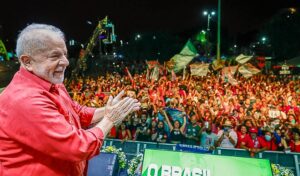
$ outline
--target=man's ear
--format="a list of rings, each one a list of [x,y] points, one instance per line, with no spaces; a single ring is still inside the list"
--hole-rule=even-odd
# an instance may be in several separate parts
[[[19,59],[20,59],[21,65],[25,68],[27,69],[25,70],[32,71],[33,70],[32,67],[31,62],[32,64],[32,58],[28,57],[30,56],[25,55],[21,55]]]

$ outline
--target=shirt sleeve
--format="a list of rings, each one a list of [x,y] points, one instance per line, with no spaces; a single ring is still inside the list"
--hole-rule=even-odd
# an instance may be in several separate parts
[[[259,138],[258,139],[261,146],[261,148],[267,148],[267,150],[270,150],[270,146],[268,142],[267,142],[261,137]]]
[[[217,140],[222,136],[223,132],[223,130],[220,130],[217,134]]]
[[[290,146],[292,152],[295,152],[295,145],[294,141],[290,141],[289,147]]]
[[[231,136],[235,143],[234,145],[238,144],[237,143],[237,133],[233,131],[230,133],[232,133]]]
[[[10,120],[3,124],[3,129],[7,135],[20,143],[20,145],[24,145],[38,151],[56,158],[77,162],[86,160],[99,153],[99,151],[104,139],[103,131],[97,127],[92,128],[88,130],[80,129],[68,123],[63,115],[59,111],[56,106],[47,96],[40,94],[34,94],[25,101],[21,102],[16,102],[16,109],[9,111],[9,116]]]
[[[276,140],[276,145],[281,143],[281,137],[275,132],[273,133]]]
[[[72,104],[73,108],[77,114],[78,114],[80,118],[80,122],[82,126],[82,127],[87,128],[91,123],[94,113],[96,109],[97,108],[94,108],[83,106],[76,102],[72,101]]]
[[[254,144],[251,137],[247,135],[245,141],[246,144],[244,145],[249,148],[254,148]]]
[[[212,137],[213,135],[213,140],[214,144],[213,142],[214,145],[216,143],[218,139],[217,135],[213,133]]]

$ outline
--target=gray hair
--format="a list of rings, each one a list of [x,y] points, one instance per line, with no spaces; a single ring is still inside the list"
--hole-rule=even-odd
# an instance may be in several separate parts
[[[18,36],[16,47],[16,52],[18,59],[22,54],[26,54],[31,55],[40,50],[46,49],[46,43],[47,35],[45,34],[51,34],[61,38],[65,41],[65,37],[63,32],[58,28],[54,26],[45,24],[30,24],[22,30]]]

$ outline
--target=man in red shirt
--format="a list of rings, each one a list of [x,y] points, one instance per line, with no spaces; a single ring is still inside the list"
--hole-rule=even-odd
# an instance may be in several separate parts
[[[250,156],[254,157],[255,154],[261,152],[262,152],[268,149],[265,145],[264,139],[261,137],[257,136],[258,132],[258,130],[254,127],[253,127],[249,129],[249,131],[250,137],[248,141],[244,141],[244,142],[240,144],[241,148],[248,150],[250,152]]]
[[[64,38],[64,34],[57,28],[51,25],[37,24],[32,24],[23,29],[19,35],[16,48],[18,58],[21,65],[20,69],[14,76],[11,82],[5,89],[0,96],[0,176],[28,175],[29,176],[41,175],[50,176],[77,176],[86,175],[86,166],[87,160],[96,155],[97,155],[105,137],[113,126],[120,123],[129,113],[139,109],[140,104],[137,100],[130,98],[122,98],[124,91],[114,98],[110,97],[106,106],[98,109],[85,107],[78,104],[71,99],[63,84],[64,72],[69,63],[67,59],[67,51]],[[91,123],[93,127],[88,129]]]
[[[268,150],[276,151],[278,147],[275,141],[275,139],[272,135],[272,131],[271,131],[268,129],[264,131],[263,142],[262,147],[267,149]]]

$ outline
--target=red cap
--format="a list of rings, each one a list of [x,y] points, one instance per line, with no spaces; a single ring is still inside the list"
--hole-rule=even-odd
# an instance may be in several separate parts
[[[249,133],[258,133],[258,130],[257,129],[252,127],[249,131]]]

